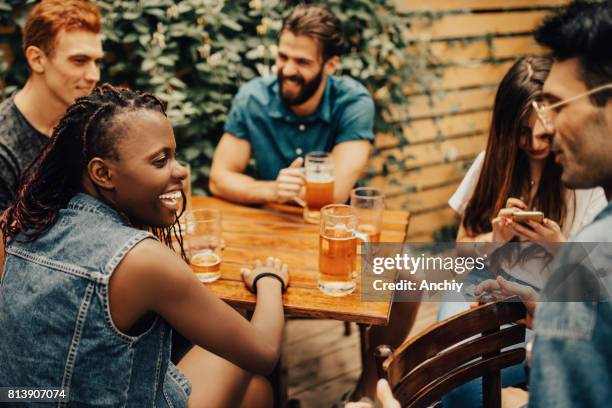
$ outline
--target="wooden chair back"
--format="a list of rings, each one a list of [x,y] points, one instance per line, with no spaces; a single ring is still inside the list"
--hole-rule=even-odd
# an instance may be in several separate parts
[[[428,407],[454,388],[479,377],[483,377],[483,386],[484,406],[490,408],[501,407],[501,369],[521,363],[525,358],[525,347],[502,351],[502,349],[525,342],[525,325],[513,323],[525,317],[526,311],[522,302],[516,297],[505,301],[490,303],[457,315],[436,324],[426,331],[404,343],[395,352],[386,346],[379,346],[375,351],[380,377],[388,380],[395,396],[403,406],[414,407]]]

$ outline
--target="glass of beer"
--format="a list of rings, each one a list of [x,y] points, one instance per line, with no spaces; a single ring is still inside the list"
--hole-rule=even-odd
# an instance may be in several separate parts
[[[189,255],[191,267],[201,282],[208,283],[214,282],[220,277],[221,257],[221,241],[222,237],[221,214],[219,210],[208,208],[197,210],[192,212],[192,225],[188,234]]]
[[[333,203],[334,195],[334,166],[331,155],[326,152],[312,152],[306,155],[305,162],[306,196],[306,205],[304,209],[304,218],[307,222],[314,223],[318,223],[320,218],[320,212],[321,208],[329,204]]]
[[[330,204],[321,209],[320,221],[319,266],[318,286],[321,291],[332,296],[343,296],[352,293],[355,288],[357,249],[357,238],[361,238],[367,241],[367,237],[357,232],[358,221],[355,209],[347,205],[341,204]]]
[[[379,190],[372,187],[360,187],[352,190],[350,196],[350,206],[356,209],[358,220],[358,225],[357,229],[360,233],[367,234],[368,238],[368,242],[380,242],[380,238],[382,227],[382,223],[384,208],[384,194]]]

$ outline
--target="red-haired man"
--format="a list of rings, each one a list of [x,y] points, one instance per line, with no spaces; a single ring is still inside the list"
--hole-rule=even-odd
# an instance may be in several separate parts
[[[23,32],[23,48],[28,64],[30,73],[26,84],[17,92],[0,104],[0,211],[10,205],[18,188],[21,175],[29,164],[49,141],[53,128],[68,107],[77,97],[89,94],[98,82],[100,74],[99,63],[103,56],[100,32],[100,12],[96,5],[84,0],[44,0],[34,7],[25,24]]]

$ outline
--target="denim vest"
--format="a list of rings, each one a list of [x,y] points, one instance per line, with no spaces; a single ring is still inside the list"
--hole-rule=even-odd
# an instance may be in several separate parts
[[[147,232],[130,227],[125,219],[107,205],[88,195],[79,193],[69,203],[66,209],[60,210],[56,221],[49,230],[31,243],[21,243],[14,241],[7,245],[4,272],[0,286],[0,387],[64,387],[68,389],[68,401],[60,402],[58,406],[80,406],[84,405],[121,407],[130,406],[185,407],[191,390],[189,382],[170,361],[171,327],[158,315],[153,324],[142,334],[131,336],[119,331],[111,319],[109,303],[108,286],[113,272],[129,250],[144,239],[156,237]]]

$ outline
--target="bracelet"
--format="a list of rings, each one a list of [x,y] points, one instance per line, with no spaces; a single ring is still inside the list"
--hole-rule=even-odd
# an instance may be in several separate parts
[[[253,281],[252,289],[253,293],[257,294],[257,283],[261,278],[268,277],[273,277],[277,279],[281,284],[281,292],[282,294],[285,290],[285,284],[282,278],[276,274],[271,272],[264,272],[255,277]]]

